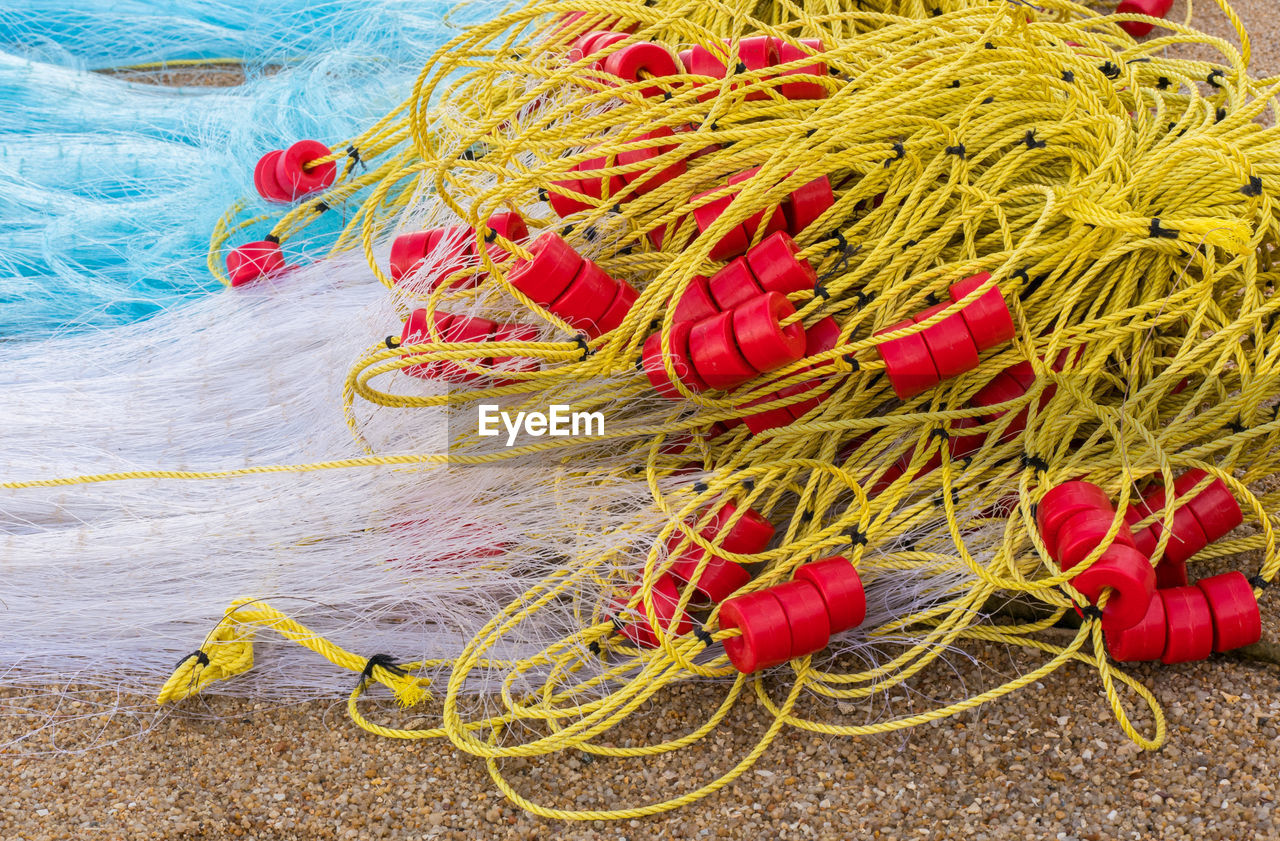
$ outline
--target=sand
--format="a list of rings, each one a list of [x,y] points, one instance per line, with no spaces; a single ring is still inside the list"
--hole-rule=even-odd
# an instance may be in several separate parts
[[[1219,656],[1205,663],[1133,669],[1164,704],[1171,732],[1166,748],[1143,754],[1125,740],[1105,703],[1096,673],[1080,666],[1066,668],[1021,693],[953,719],[889,736],[843,740],[787,730],[749,773],[717,795],[664,816],[613,823],[560,824],[536,818],[507,803],[488,778],[482,762],[442,742],[405,743],[369,736],[345,718],[344,701],[275,706],[222,698],[198,699],[165,716],[145,719],[149,733],[121,740],[138,722],[89,718],[19,743],[54,701],[0,692],[0,786],[0,839],[171,839],[490,838],[641,839],[762,838],[1177,839],[1278,838],[1276,802],[1280,789],[1280,667]],[[504,765],[522,792],[544,803],[573,807],[615,807],[664,798],[709,779],[750,749],[769,720],[759,704],[747,702],[704,744],[652,763],[595,760],[581,753]],[[701,722],[724,688],[706,684],[681,687],[642,709],[619,739],[683,733]],[[954,698],[960,680],[971,692],[1025,668],[1029,654],[977,647],[918,688]],[[1248,0],[1235,6],[1253,34],[1254,73],[1280,74],[1280,13],[1274,0]],[[835,720],[857,723],[910,711],[917,697],[898,696],[889,708],[848,707],[833,711]],[[1280,646],[1280,594],[1264,597],[1264,640]],[[1225,36],[1229,29],[1211,2],[1199,0],[1198,23]],[[430,722],[438,710],[428,704],[411,715]],[[114,699],[91,695],[84,702],[109,705]],[[47,756],[21,755],[51,749],[63,751]]]

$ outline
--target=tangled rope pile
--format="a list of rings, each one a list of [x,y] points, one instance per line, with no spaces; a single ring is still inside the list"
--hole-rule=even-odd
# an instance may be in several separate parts
[[[1248,35],[1223,0],[1241,49],[1172,22],[1138,44],[1110,17],[1069,2],[713,3],[672,0],[653,3],[540,2],[466,30],[427,64],[410,99],[365,133],[300,166],[296,181],[329,166],[329,182],[279,216],[234,208],[215,233],[210,265],[220,277],[230,241],[270,221],[270,236],[230,260],[236,284],[272,272],[287,286],[280,246],[326,212],[355,207],[333,251],[361,248],[400,316],[353,366],[342,389],[345,418],[367,455],[306,465],[305,470],[424,469],[424,477],[503,468],[532,505],[550,504],[547,526],[498,544],[479,532],[465,562],[527,584],[451,656],[415,662],[345,650],[253,597],[236,603],[162,689],[161,702],[176,701],[251,667],[254,634],[269,628],[362,676],[348,708],[359,725],[384,737],[445,739],[485,761],[496,784],[516,803],[543,816],[572,819],[632,818],[672,809],[714,792],[745,772],[786,727],[847,736],[887,733],[946,718],[1028,686],[1071,661],[1095,668],[1120,726],[1142,748],[1158,748],[1166,732],[1158,703],[1114,659],[1188,659],[1163,623],[1187,585],[1183,564],[1262,550],[1247,591],[1259,597],[1280,569],[1274,529],[1280,497],[1258,486],[1279,467],[1276,295],[1280,137],[1273,125],[1280,80],[1250,77]],[[620,809],[563,809],[531,802],[504,778],[498,760],[574,749],[609,757],[650,756],[691,746],[715,730],[749,690],[774,718],[755,748],[726,773],[667,801]],[[736,254],[758,255],[785,225],[813,282],[769,299],[777,335],[800,339],[805,351],[711,382],[709,323],[719,317],[747,357],[745,306],[718,297]],[[1003,685],[920,712],[855,727],[798,711],[799,699],[865,700],[901,687],[969,640],[1041,651],[1043,661]],[[723,702],[701,727],[677,739],[635,747],[611,743],[608,735],[663,689],[688,678],[723,678]],[[638,296],[606,329],[537,293],[549,255],[563,244]],[[605,418],[595,434],[494,444],[471,421],[489,403],[513,415],[564,405]],[[433,681],[445,683],[440,726],[408,731],[371,722],[357,701],[374,681],[411,706]],[[644,43],[717,55],[724,73],[616,73],[608,58]],[[853,569],[864,596],[863,615],[843,617],[830,599],[815,643],[793,579],[828,598]],[[11,488],[129,479],[227,478],[300,469],[285,464],[205,472],[134,471],[6,484]],[[1139,551],[1163,589],[1135,608],[1130,578],[1084,586],[1118,564],[1113,550]],[[759,594],[778,594],[793,656],[765,656]],[[447,448],[395,452],[387,427],[448,425]],[[1253,531],[1221,540],[1237,519],[1211,535],[1203,496],[1227,492]],[[997,296],[1007,308],[1011,333],[982,343],[974,313]],[[466,233],[440,235],[407,266],[395,254],[417,231],[449,225]],[[940,331],[963,322],[978,347],[944,354]],[[733,316],[700,315],[691,338],[682,313],[699,294]],[[747,59],[758,35],[791,48],[766,66]],[[1038,609],[1038,619],[1012,620],[991,606],[1014,598]],[[1149,733],[1131,723],[1124,688],[1150,707]],[[763,520],[772,536],[745,549],[728,538]],[[1064,523],[1088,497],[1093,524],[1069,539]],[[805,217],[801,190],[824,179],[832,193]],[[1152,656],[1119,656],[1151,643],[1123,635],[1138,626],[1161,636]],[[1054,643],[1050,630],[1078,611],[1082,621],[1068,645]],[[485,686],[502,707],[473,714],[465,698]],[[544,635],[553,614],[560,636],[516,658],[504,654]],[[1212,48],[1216,63],[1170,56],[1181,45]],[[1243,643],[1214,616],[1210,648]],[[519,326],[520,331],[462,335],[461,323]],[[582,38],[596,30],[621,34],[593,53]],[[744,579],[713,594],[713,575]],[[1199,515],[1198,546],[1185,529]]]

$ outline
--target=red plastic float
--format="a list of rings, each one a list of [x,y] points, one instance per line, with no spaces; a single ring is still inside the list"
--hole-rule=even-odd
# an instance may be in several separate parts
[[[649,595],[660,629],[668,635],[679,636],[686,634],[692,629],[692,621],[687,612],[676,615],[680,596],[679,590],[671,575],[663,574],[654,581]],[[626,612],[626,617],[619,616],[620,632],[639,647],[656,648],[660,645],[655,629],[648,619],[644,601],[638,601],[634,608]],[[625,606],[626,601],[620,601],[615,604],[620,613]],[[630,593],[633,597],[641,588],[638,584]]]
[[[805,564],[796,569],[794,579],[807,581],[819,591],[825,605],[832,635],[859,626],[865,618],[866,612],[865,594],[859,575],[847,558],[840,556],[833,557]]]
[[[1199,580],[1196,585],[1204,594],[1208,602],[1213,624],[1213,651],[1223,652],[1259,642],[1261,635],[1261,623],[1259,607],[1249,580],[1240,571],[1233,571]]]
[[[683,70],[675,56],[664,46],[651,42],[639,42],[622,48],[612,53],[604,60],[602,68],[605,72],[618,77],[627,82],[635,82],[645,78],[673,76],[681,74]],[[663,89],[655,84],[640,89],[641,95],[647,98],[662,95]]]
[[[1198,586],[1181,586],[1160,590],[1159,595],[1163,599],[1166,617],[1166,644],[1160,660],[1167,664],[1204,660],[1212,653],[1214,646],[1214,636],[1212,615],[1207,597]]]
[[[719,614],[720,628],[726,630],[741,630],[741,635],[724,640],[725,650],[731,662],[740,672],[747,674],[785,662],[791,658],[792,642],[788,618],[782,603],[766,589],[728,599],[722,604]]]
[[[261,278],[286,270],[286,264],[279,243],[271,240],[263,240],[244,244],[231,251],[226,257],[226,265],[231,286],[236,287],[251,283]]]
[[[1117,14],[1139,14],[1146,15],[1156,18],[1166,18],[1173,5],[1173,0],[1121,0],[1116,9]],[[1153,28],[1153,24],[1139,21],[1124,21],[1119,24],[1127,33],[1136,38],[1143,37],[1149,34]]]
[[[709,558],[697,581],[692,580],[706,552],[698,545],[690,545],[671,562],[670,573],[678,579],[691,582],[699,593],[712,603],[719,603],[750,580],[750,575],[744,567],[727,559],[714,555]],[[764,551],[773,535],[774,527],[767,519],[753,509],[748,509],[731,529],[725,528],[738,509],[733,503],[726,503],[699,534],[707,541],[718,541],[722,550],[738,554],[751,555]],[[682,539],[682,535],[676,534],[669,540],[669,549],[673,551]]]
[[[690,333],[690,358],[699,376],[709,387],[722,390],[729,390],[753,378],[757,372],[745,358],[734,334],[734,311],[727,311],[695,324]]]
[[[762,294],[766,291],[760,286],[751,270],[745,257],[739,257],[732,260],[711,276],[708,282],[708,289],[718,312],[728,310]]]
[[[1147,613],[1150,601],[1156,591],[1154,571],[1148,559],[1134,548],[1115,542],[1102,552],[1100,559],[1071,579],[1072,585],[1093,603],[1097,603],[1105,588],[1112,590],[1102,613],[1103,630],[1112,629],[1121,630],[1138,624]]]
[[[1129,628],[1104,630],[1104,636],[1109,653],[1115,660],[1123,662],[1134,662],[1156,660],[1162,656],[1166,647],[1167,634],[1165,610],[1162,592],[1158,590],[1150,601],[1147,612],[1141,621]]]
[[[507,281],[537,304],[546,307],[566,290],[574,279],[584,260],[560,235],[552,231],[547,231],[537,237],[529,247],[532,256],[530,260],[519,259],[507,275]]]
[[[302,140],[293,144],[276,159],[275,179],[279,187],[294,200],[328,188],[333,184],[336,177],[337,166],[335,160],[310,166],[313,162],[333,154],[327,145],[315,140]]]
[[[787,230],[793,236],[797,236],[829,208],[834,205],[835,200],[832,186],[828,177],[823,175],[803,185],[789,195],[782,205],[787,224]]]
[[[276,169],[279,158],[284,154],[282,150],[272,150],[261,157],[255,167],[254,172],[254,184],[256,190],[263,199],[278,203],[287,203],[292,201],[291,192],[282,187],[276,178]]]
[[[677,377],[686,388],[695,392],[704,391],[709,387],[697,373],[690,358],[689,339],[695,323],[688,321],[675,322],[663,343],[663,333],[650,334],[643,347],[642,366],[655,390],[662,396],[671,399],[679,399],[680,395],[666,373],[664,358],[670,357]]]
[[[799,46],[783,41],[777,42],[778,59],[777,64],[787,64],[823,52],[825,48],[820,39],[799,39]],[[829,92],[821,83],[810,81],[792,81],[781,84],[779,91],[784,98],[790,100],[813,100],[826,98]],[[782,72],[781,76],[807,76],[824,77],[828,75],[828,67],[820,61]]]

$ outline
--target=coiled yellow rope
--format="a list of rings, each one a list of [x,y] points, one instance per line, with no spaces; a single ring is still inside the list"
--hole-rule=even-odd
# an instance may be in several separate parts
[[[659,634],[660,648],[636,649],[614,632],[604,599],[581,605],[582,628],[528,660],[496,661],[487,654],[549,603],[588,591],[626,596],[617,550],[585,550],[498,613],[453,660],[389,665],[349,653],[262,604],[239,602],[164,688],[159,701],[176,700],[251,666],[253,631],[269,627],[364,677],[348,702],[352,719],[370,732],[399,739],[442,738],[483,759],[503,794],[538,815],[569,819],[629,819],[676,808],[718,790],[743,773],[787,726],[843,737],[884,733],[943,719],[1028,686],[1070,661],[1096,668],[1121,729],[1144,749],[1162,744],[1166,725],[1155,696],[1108,660],[1099,620],[1088,614],[1066,647],[1047,642],[1046,632],[1083,599],[1050,559],[1036,528],[1033,506],[1056,483],[1082,477],[1103,487],[1123,511],[1144,484],[1198,468],[1227,483],[1256,532],[1213,544],[1202,559],[1262,549],[1258,581],[1269,583],[1280,569],[1274,529],[1280,493],[1256,490],[1280,465],[1277,269],[1271,256],[1280,228],[1280,135],[1274,127],[1280,80],[1250,77],[1248,34],[1223,0],[1241,48],[1174,22],[1137,44],[1108,16],[1064,0],[1028,4],[979,0],[827,2],[565,2],[536,3],[465,31],[432,57],[409,100],[361,136],[335,146],[335,161],[357,148],[368,172],[354,169],[318,199],[325,207],[360,202],[334,250],[363,249],[374,273],[407,309],[491,310],[546,324],[558,341],[445,343],[373,348],[353,366],[344,391],[353,434],[371,407],[459,407],[503,397],[519,410],[559,403],[611,412],[607,438],[643,476],[666,525],[651,540],[640,590],[629,602],[657,625],[649,590],[666,563],[669,537],[761,567],[749,590],[786,582],[801,563],[843,552],[865,577],[903,575],[937,583],[923,608],[864,630],[885,654],[876,666],[804,657],[787,666],[781,701],[759,676],[739,676],[719,650],[718,607],[699,619],[704,636]],[[692,394],[658,407],[636,362],[648,334],[672,329],[674,304],[693,277],[718,268],[708,255],[719,235],[821,174],[836,186],[836,203],[797,240],[820,274],[820,289],[791,295],[805,326],[831,316],[841,327],[838,346],[727,393]],[[643,292],[621,327],[584,346],[563,321],[539,308],[505,280],[523,244],[497,240],[514,257],[498,263],[481,247],[482,285],[420,294],[394,287],[374,254],[408,209],[437,202],[485,236],[491,214],[515,209],[536,229],[556,229]],[[574,749],[609,757],[652,756],[692,745],[721,725],[747,688],[774,718],[756,746],[725,774],[672,799],[627,809],[558,809],[522,797],[502,775],[498,760]],[[562,54],[577,35],[612,24],[635,32],[611,50],[649,39],[677,49],[751,35],[823,39],[826,99],[788,102],[761,70],[720,80],[684,75],[625,84]],[[949,284],[984,270],[1010,306],[1019,335],[974,370],[904,402],[891,393],[874,332],[945,298]],[[827,723],[796,711],[800,698],[866,699],[907,683],[969,640],[1023,647],[1046,655],[1039,665],[996,688],[908,716],[857,726]],[[538,196],[580,162],[647,145],[633,139],[660,126],[678,130],[656,166],[688,158],[687,173],[642,196],[611,196],[561,222]],[[491,453],[462,435],[448,454],[380,454],[349,461],[199,473],[158,471],[5,484],[16,487],[141,478],[230,478],[254,472],[491,462],[537,456],[606,484],[616,476],[582,455],[603,439],[548,442]],[[704,725],[680,738],[634,748],[611,744],[607,734],[665,687],[691,676],[724,678],[724,701]],[[401,369],[443,359],[478,372],[477,357],[536,358],[541,370],[505,375],[515,383],[420,397],[396,392]],[[716,500],[728,497],[759,510],[779,527],[773,548],[752,557],[724,552],[690,525]],[[820,376],[833,396],[800,422],[753,437],[743,428],[713,430],[753,399]],[[432,671],[448,671],[439,727],[408,731],[371,722],[357,703],[372,677],[412,704]],[[993,411],[969,406],[974,393],[1006,367],[1027,360],[1037,381],[1000,419],[965,431],[988,440],[963,462],[952,458],[948,429]],[[749,166],[760,170],[716,224],[700,237],[686,219],[696,196]],[[475,676],[502,673],[501,711],[470,718],[460,703]],[[209,266],[218,275],[230,236],[264,221],[236,206],[215,231]],[[309,200],[274,220],[271,232],[285,243],[318,214]],[[1012,624],[986,607],[996,597],[1039,605],[1043,619]],[[1145,734],[1130,719],[1120,688],[1132,690],[1151,711]],[[1215,62],[1176,57],[1188,45],[1213,50]],[[868,492],[898,462],[910,465],[880,493]],[[1003,435],[1021,408],[1029,410],[1024,432]],[[677,457],[662,447],[683,435],[693,446]],[[645,99],[639,89],[652,83],[669,95]],[[667,225],[661,250],[646,234]],[[700,472],[681,479],[691,458]]]

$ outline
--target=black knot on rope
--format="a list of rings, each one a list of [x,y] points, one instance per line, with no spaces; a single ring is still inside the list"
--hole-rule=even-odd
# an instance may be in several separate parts
[[[595,242],[599,237],[599,232],[593,227],[588,227],[583,230],[583,235],[588,242]]]
[[[844,355],[843,359],[850,365],[853,372],[858,372],[860,369],[860,363],[852,353]]]
[[[591,349],[585,336],[580,334],[574,337],[574,341],[578,346],[582,354],[580,361],[585,360],[594,354],[595,351]]]
[[[694,492],[701,494],[706,492],[709,490],[709,486],[705,482],[699,481],[694,483],[693,488]]]
[[[588,650],[594,655],[599,656],[602,650],[600,645],[598,641],[593,641],[588,645]]]
[[[1166,77],[1162,76],[1157,79],[1157,88],[1161,90],[1165,90],[1169,88],[1172,84],[1171,80]]]
[[[1273,582],[1265,580],[1260,574],[1252,576],[1248,579],[1250,584],[1255,588],[1265,590],[1270,587]]]
[[[1220,122],[1226,118],[1227,114],[1225,107],[1219,107],[1216,112],[1215,117],[1215,122]]]
[[[1081,608],[1081,611],[1087,619],[1100,620],[1103,616],[1101,609],[1094,605],[1089,605]]]
[[[1064,82],[1069,83],[1074,83],[1075,79],[1075,76],[1073,72],[1069,70],[1063,70],[1061,76]]]
[[[330,209],[330,207],[325,201],[316,201],[312,206],[317,215],[322,214]]]
[[[367,166],[362,159],[361,155],[357,147],[353,145],[349,145],[346,150],[346,154],[351,161],[351,166],[360,165],[367,171]]]
[[[175,670],[183,665],[189,660],[193,658],[195,659],[199,667],[205,667],[210,664],[210,660],[207,654],[201,649],[197,649],[181,658],[174,667]]]
[[[371,679],[374,667],[380,667],[389,672],[397,676],[404,676],[409,673],[398,665],[396,659],[390,655],[386,654],[375,654],[367,660],[361,674],[361,681]]]
[[[740,61],[736,64],[735,72],[738,74],[744,74],[748,72],[748,67],[744,62]]]
[[[264,241],[275,244],[280,244],[281,240],[280,237],[274,234],[269,234],[264,237]]]
[[[994,103],[996,97],[992,96],[989,96],[981,102],[984,105],[988,105]]]
[[[548,192],[545,188],[541,186],[537,188],[537,193],[539,200],[545,202],[549,200],[549,196]]]
[[[495,229],[491,229],[484,235],[484,241],[487,243],[494,243],[497,239],[498,233]]]
[[[1220,80],[1226,77],[1222,69],[1215,69],[1210,72],[1206,78],[1207,83],[1214,87],[1221,87]]]
[[[961,84],[959,80],[953,80],[948,87],[953,88],[959,88]]]
[[[1040,472],[1045,472],[1049,470],[1049,465],[1047,461],[1037,455],[1030,453],[1024,453],[1021,457],[1020,462],[1023,468],[1031,468]]]
[[[940,7],[934,7],[929,9],[930,16],[935,17],[939,16],[943,13]]]
[[[996,46],[991,42],[989,41],[985,43],[984,48],[988,50],[995,50]]]
[[[1030,283],[1030,278],[1026,270],[1020,267],[1011,274],[1011,278],[1020,278],[1025,283]]]
[[[1149,228],[1149,237],[1157,239],[1176,239],[1180,232],[1176,229],[1162,227],[1159,217],[1152,219]]]
[[[1250,176],[1249,183],[1239,190],[1244,196],[1255,197],[1260,196],[1262,192],[1263,183],[1261,178],[1257,176]]]
[[[614,203],[611,208],[611,212],[618,214],[622,213],[621,203]]]
[[[928,437],[930,441],[935,438],[939,438],[943,440],[949,440],[951,436],[948,430],[942,427],[936,427],[931,429]]]
[[[744,489],[750,492],[755,490],[756,484],[755,480],[749,478],[747,479],[743,479],[740,483]]]
[[[958,488],[953,487],[950,491],[950,500],[953,507],[960,505],[960,493]],[[934,505],[938,507],[943,507],[945,503],[945,497],[940,493],[934,496]]]
[[[1121,68],[1112,62],[1108,61],[1099,67],[1100,72],[1108,79],[1113,79],[1118,78],[1121,73]]]
[[[905,145],[900,141],[895,141],[892,146],[895,156],[892,160],[895,161],[902,160],[905,156]],[[892,161],[886,161],[886,167]]]
[[[662,91],[663,100],[668,101],[674,96],[669,90]]]
[[[850,542],[854,546],[862,545],[864,546],[869,543],[869,536],[858,527],[854,526],[845,533]]]
[[[1023,141],[1029,149],[1044,149],[1047,145],[1047,141],[1037,140],[1035,129],[1026,131]]]
[[[393,335],[389,335],[384,339],[386,347],[390,350],[394,350],[400,347],[401,343],[397,337]]]
[[[854,297],[860,307],[864,307],[870,303],[874,299],[874,295],[872,294],[865,293],[860,290],[855,292],[854,293]]]
[[[714,644],[714,640],[711,634],[702,626],[698,626],[693,631],[694,636],[708,648]]]
[[[826,300],[830,300],[830,293],[823,284],[820,282],[815,284],[814,291],[816,295]]]
[[[945,147],[945,154],[958,156],[959,158],[964,159],[966,155],[966,149],[964,144],[956,144],[958,145]]]

